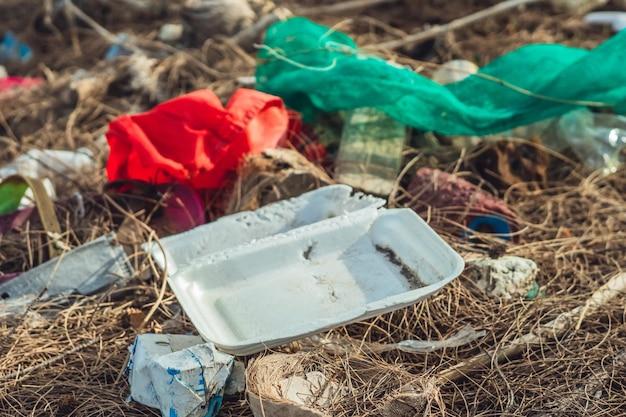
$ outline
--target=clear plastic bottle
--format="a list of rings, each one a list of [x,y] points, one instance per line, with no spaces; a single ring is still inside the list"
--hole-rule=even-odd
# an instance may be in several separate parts
[[[622,153],[626,148],[626,117],[610,114],[594,113],[588,110],[584,109],[571,112],[561,117],[558,122],[557,128],[560,145],[569,147],[585,165],[594,170],[599,170],[605,175],[615,172],[623,162]]]
[[[380,195],[389,195],[399,172],[402,160],[402,152],[407,136],[407,130],[404,125],[391,118],[381,111],[371,108],[360,108],[348,112],[342,134],[340,146],[335,169],[335,178],[338,182],[342,182],[370,193]]]

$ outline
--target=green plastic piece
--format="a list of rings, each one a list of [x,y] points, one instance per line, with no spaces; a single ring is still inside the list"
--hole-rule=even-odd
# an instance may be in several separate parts
[[[351,111],[347,116],[343,131],[339,150],[335,165],[335,173],[334,178],[339,182],[347,184],[373,194],[385,196],[390,194],[401,166],[403,148],[407,135],[405,126],[391,118],[381,111],[371,108],[361,108]]]
[[[10,214],[18,209],[21,200],[29,186],[23,181],[16,179],[9,179],[11,180],[6,180],[0,184],[0,215]]]
[[[266,32],[264,45],[259,52],[259,63],[256,74],[258,89],[283,98],[289,106],[303,113],[306,120],[311,120],[318,111],[328,112],[366,107],[378,108],[403,124],[425,131],[432,131],[448,135],[484,135],[500,132],[564,114],[574,109],[589,106],[611,109],[617,113],[626,111],[626,30],[621,31],[591,51],[554,44],[527,45],[500,57],[462,81],[443,86],[409,69],[363,53],[347,35],[303,18],[293,18],[273,25]]]

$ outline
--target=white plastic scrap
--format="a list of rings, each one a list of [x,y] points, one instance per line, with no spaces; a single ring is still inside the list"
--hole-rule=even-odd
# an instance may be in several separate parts
[[[48,177],[55,178],[60,175],[77,174],[95,167],[91,151],[86,148],[79,148],[77,151],[32,149],[18,157],[10,163],[0,168],[0,178],[4,178],[16,174],[42,179]]]
[[[206,343],[198,336],[150,334],[138,335],[130,350],[131,354],[127,370],[131,388],[131,399],[148,406],[160,409],[163,417],[212,417],[216,415],[222,403],[223,392],[234,362],[234,357],[216,350],[212,344]]]
[[[84,295],[89,295],[113,283],[122,277],[129,277],[132,273],[132,269],[121,246],[114,244],[114,234],[109,234],[74,249],[26,272],[7,282],[0,285],[0,311],[6,312],[5,308],[15,314],[36,299],[77,292]]]
[[[626,12],[605,11],[607,12],[595,12],[587,14],[584,18],[584,22],[589,24],[610,25],[615,32],[621,31],[622,29],[626,28]]]
[[[464,60],[451,60],[442,65],[434,72],[432,77],[433,81],[443,85],[458,82],[477,72],[479,68],[477,65],[470,61]]]
[[[468,265],[473,267],[473,270],[478,274],[476,285],[491,296],[506,299],[510,299],[517,296],[526,297],[531,297],[532,290],[537,287],[536,276],[538,272],[538,268],[535,262],[528,259],[515,256],[504,256],[496,259],[488,258],[482,258],[475,260],[468,261]]]

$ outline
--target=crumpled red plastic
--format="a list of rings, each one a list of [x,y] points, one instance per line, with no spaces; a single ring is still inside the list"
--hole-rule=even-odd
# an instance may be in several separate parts
[[[13,76],[7,77],[0,77],[0,98],[6,98],[13,95],[15,92],[21,88],[29,89],[40,85],[43,83],[43,79],[39,78]]]
[[[112,121],[106,134],[110,149],[107,165],[107,174],[109,181],[128,179],[144,181],[155,184],[179,182],[191,185],[195,189],[220,188],[224,183],[226,175],[236,168],[243,156],[277,146],[287,133],[288,123],[288,114],[283,102],[280,98],[257,91],[243,88],[236,91],[224,109],[216,95],[212,91],[205,89],[186,94],[162,103],[146,113],[121,116]]]

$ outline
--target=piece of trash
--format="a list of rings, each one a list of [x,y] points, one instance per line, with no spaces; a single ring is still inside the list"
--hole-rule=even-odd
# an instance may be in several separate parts
[[[75,292],[85,295],[90,295],[112,284],[121,278],[132,276],[132,268],[129,263],[122,247],[114,244],[114,234],[108,234],[74,249],[25,272],[6,283],[0,285],[0,305],[23,299],[28,302],[23,304],[23,309],[27,308],[29,302],[37,298],[46,298]]]
[[[237,81],[239,85],[244,86],[242,87],[254,88],[256,82],[256,78],[253,76],[242,76],[237,78]]]
[[[224,395],[236,395],[241,394],[245,392],[246,384],[245,382],[246,378],[246,368],[245,364],[241,361],[235,360],[232,368],[231,373],[226,383],[224,391]]]
[[[288,106],[302,113],[306,120],[311,121],[318,111],[331,112],[354,109],[366,106],[377,108],[405,125],[424,131],[447,135],[480,136],[500,132],[567,113],[575,108],[586,107],[590,101],[619,113],[624,111],[626,75],[619,60],[626,50],[626,32],[621,31],[592,50],[581,49],[555,44],[528,45],[503,55],[479,70],[477,74],[456,83],[441,85],[410,69],[368,54],[345,34],[302,18],[297,17],[273,24],[267,31],[259,53],[256,77],[258,89],[282,97]],[[519,88],[541,93],[532,95],[519,93]],[[544,97],[559,97],[558,102]],[[533,68],[522,72],[520,68]],[[597,85],[604,86],[599,92]]]
[[[479,67],[477,65],[470,61],[460,59],[458,60],[451,60],[438,67],[434,72],[432,76],[433,81],[443,85],[461,81],[478,71]]]
[[[253,23],[256,16],[249,4],[247,0],[187,0],[184,5],[181,12],[182,17],[189,31],[192,38],[198,43],[202,43],[206,40],[218,36],[230,37]]]
[[[339,152],[337,158],[334,178],[339,182],[347,184],[373,194],[386,196],[390,194],[392,190],[401,165],[403,147],[407,137],[406,127],[380,111],[370,108],[360,108],[350,112],[347,116],[341,138]]]
[[[577,15],[581,15],[586,13],[591,10],[604,5],[609,2],[607,0],[549,0],[555,6],[557,10],[566,12]]]
[[[178,41],[182,38],[184,29],[182,24],[167,23],[162,25],[159,31],[158,37],[161,41],[173,43]]]
[[[246,396],[254,417],[272,416],[281,417],[295,416],[300,417],[326,417],[329,415],[325,412],[334,396],[341,394],[341,389],[333,380],[329,381],[323,373],[318,371],[305,372],[301,363],[301,356],[278,353],[251,360],[246,372],[247,388]]]
[[[453,348],[462,346],[474,341],[487,335],[485,330],[477,331],[469,326],[465,326],[456,333],[442,340],[404,340],[397,343],[382,344],[376,343],[368,343],[367,347],[373,351],[379,353],[397,350],[407,353],[427,353],[446,348]]]
[[[601,12],[595,12],[587,14],[584,18],[584,22],[589,24],[608,25],[612,27],[613,31],[618,32],[625,28],[626,28],[626,12],[608,11]]]
[[[212,344],[203,342],[200,337],[183,335],[143,334],[138,336],[130,347],[130,357],[127,369],[129,376],[131,399],[147,406],[160,409],[162,417],[215,417],[221,406],[224,393],[224,387],[233,367],[234,358],[215,349]]]
[[[505,202],[482,190],[473,184],[455,175],[447,173],[437,169],[422,167],[417,170],[415,175],[407,189],[412,201],[412,207],[418,212],[425,212],[430,207],[438,209],[445,218],[464,224],[471,230],[483,233],[491,233],[508,240],[517,228],[517,215],[508,207]]]
[[[191,185],[194,189],[219,188],[223,186],[226,174],[234,170],[245,155],[257,153],[276,146],[287,132],[288,120],[287,112],[281,99],[254,90],[242,89],[237,90],[224,108],[215,94],[206,89],[186,94],[162,103],[146,113],[121,116],[112,121],[106,134],[111,153],[107,162],[107,173],[109,181],[131,179],[157,184],[181,182]]]
[[[90,150],[86,148],[80,148],[75,151],[42,149],[32,149],[25,153],[19,156],[10,163],[5,165],[0,168],[0,178],[5,178],[12,175],[19,175],[42,179],[47,177],[52,178],[56,178],[60,176],[68,176],[84,174],[87,171],[95,169],[95,164]]]
[[[205,206],[201,196],[198,192],[185,183],[161,184],[156,185],[139,181],[121,180],[108,183],[105,187],[106,193],[115,198],[127,202],[139,202],[142,207],[150,201],[154,204],[150,218],[150,225],[157,231],[159,236],[170,235],[174,233],[181,233],[205,223]]]
[[[222,217],[217,220],[184,233],[166,237],[160,240],[160,246],[156,244],[146,247],[159,267],[166,270],[170,276],[179,270],[192,265],[214,253],[285,232],[294,229],[365,208],[379,208],[385,204],[385,200],[353,191],[351,187],[344,185],[331,185],[301,195],[291,199],[279,201],[260,208],[252,212],[246,211]]]
[[[0,99],[4,99],[12,97],[21,90],[33,88],[43,84],[43,79],[35,77],[5,76],[0,76]]]
[[[33,58],[33,53],[29,45],[18,39],[14,33],[10,31],[6,31],[0,43],[0,63],[18,63],[23,64],[28,62]]]
[[[585,109],[571,112],[563,116],[558,120],[557,129],[558,140],[561,147],[569,147],[586,166],[592,169],[601,171],[605,175],[616,172],[623,163],[624,159],[622,153],[626,148],[626,117],[612,114],[594,113]]]
[[[314,333],[395,310],[410,305],[435,293],[459,275],[464,265],[462,258],[439,237],[419,216],[409,209],[378,209],[370,207],[216,252],[199,259],[170,276],[169,283],[180,303],[202,337],[229,353],[247,355]]]
[[[403,352],[416,354],[421,353],[427,353],[446,348],[453,348],[462,346],[470,343],[486,335],[485,331],[476,331],[470,326],[465,326],[456,333],[442,340],[414,340],[410,339],[401,341],[396,343],[384,343],[368,342],[360,340],[356,340],[349,337],[339,336],[327,337],[316,335],[306,338],[297,343],[301,351],[310,351],[322,347],[324,351],[338,355],[342,355],[364,351],[368,351],[376,353],[380,353],[398,350]]]
[[[270,203],[280,200],[294,197],[330,184],[335,183],[324,171],[310,162],[298,152],[288,149],[277,148],[265,150],[259,155],[251,155],[246,158],[238,171],[238,179],[228,204],[227,212],[235,212],[245,210],[253,210]]]
[[[125,56],[132,55],[133,51],[125,46],[125,45],[130,39],[128,35],[129,34],[121,33],[116,36],[117,42],[111,45],[107,50],[104,57],[106,61],[110,61],[115,59],[121,56]]]
[[[0,184],[0,215],[6,215],[15,212],[20,207],[20,203],[29,187],[27,183],[18,177],[12,177],[4,179]]]
[[[511,299],[515,297],[523,297],[529,299],[533,299],[538,296],[539,286],[536,280],[538,272],[537,264],[532,260],[515,256],[504,256],[495,259],[489,258],[481,258],[468,261],[469,270],[473,275],[476,286],[494,298]]]

